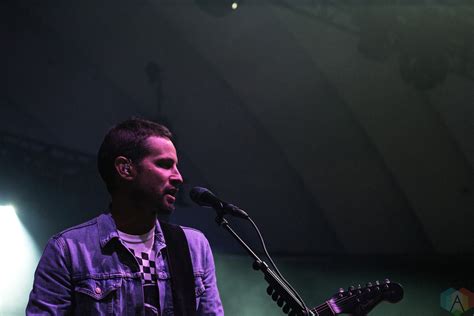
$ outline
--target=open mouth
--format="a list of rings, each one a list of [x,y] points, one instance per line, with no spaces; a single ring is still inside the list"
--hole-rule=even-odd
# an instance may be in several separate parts
[[[165,190],[165,195],[167,195],[173,198],[174,199],[175,199],[177,194],[179,190],[175,188],[172,188]]]

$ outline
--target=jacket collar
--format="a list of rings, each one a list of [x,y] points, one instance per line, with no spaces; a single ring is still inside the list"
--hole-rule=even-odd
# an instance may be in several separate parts
[[[114,220],[110,212],[99,215],[97,219],[97,224],[98,228],[99,238],[101,248],[103,248],[112,240],[119,237],[116,225]],[[155,225],[155,241],[165,246],[165,241],[159,220],[157,218]]]

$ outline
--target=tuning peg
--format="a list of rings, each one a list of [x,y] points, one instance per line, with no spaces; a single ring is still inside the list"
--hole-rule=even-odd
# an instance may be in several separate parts
[[[379,280],[376,280],[375,282],[375,286],[376,284],[377,286],[381,284],[380,283]]]
[[[288,315],[291,316],[297,316],[298,314],[296,310],[292,309],[289,313]]]
[[[355,287],[354,286],[350,286],[348,289],[348,291],[354,291],[355,289]]]
[[[385,283],[388,284],[391,282],[388,278],[386,280],[385,278]]]
[[[276,300],[280,297],[279,296],[278,292],[274,292],[271,296],[274,301],[278,301]]]
[[[371,287],[374,285],[370,282],[369,281],[366,285],[366,287],[370,288]]]
[[[290,312],[290,307],[288,303],[284,305],[282,309],[283,311],[283,313],[288,314],[289,310]]]
[[[272,286],[268,286],[266,292],[267,290],[267,294],[269,295],[273,295],[272,294],[274,290]]]
[[[282,307],[285,302],[284,298],[280,296],[277,301],[277,305],[280,307]]]
[[[358,284],[357,289],[359,289],[359,290],[363,288],[360,286],[362,285]]]
[[[339,291],[338,289],[339,293],[343,293],[345,291],[344,288],[339,288]]]

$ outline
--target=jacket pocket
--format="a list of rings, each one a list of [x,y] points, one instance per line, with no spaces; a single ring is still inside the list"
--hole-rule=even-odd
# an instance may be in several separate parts
[[[80,315],[92,314],[97,315],[112,315],[116,314],[114,310],[114,302],[116,299],[117,293],[117,289],[121,287],[122,283],[122,278],[104,279],[85,278],[77,281],[74,288],[75,292],[75,314]]]

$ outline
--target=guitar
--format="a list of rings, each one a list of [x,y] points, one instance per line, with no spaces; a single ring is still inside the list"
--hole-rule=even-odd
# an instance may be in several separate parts
[[[341,288],[339,292],[322,304],[310,310],[316,315],[323,316],[332,316],[340,314],[348,314],[360,316],[362,315],[366,315],[379,303],[385,300],[391,303],[399,302],[403,297],[403,289],[400,284],[390,282],[387,278],[383,283],[377,281],[373,284],[369,283],[364,287],[358,286],[357,288],[351,287],[346,291]]]

